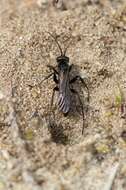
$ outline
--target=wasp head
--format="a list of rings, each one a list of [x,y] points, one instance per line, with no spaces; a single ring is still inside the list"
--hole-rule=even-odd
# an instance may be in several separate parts
[[[61,70],[65,70],[64,71],[68,69],[69,57],[65,56],[66,55],[62,55],[56,58],[58,64],[58,68]]]
[[[61,63],[68,63],[69,61],[69,57],[68,57],[64,55],[60,55],[62,56],[58,56],[56,59],[56,60],[58,64]]]

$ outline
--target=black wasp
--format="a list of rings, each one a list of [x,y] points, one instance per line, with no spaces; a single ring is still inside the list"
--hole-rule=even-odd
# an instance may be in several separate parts
[[[48,33],[55,41],[59,48],[61,55],[56,58],[57,64],[57,68],[50,65],[48,65],[48,69],[49,67],[51,71],[52,69],[52,73],[47,76],[44,80],[49,78],[53,75],[53,79],[56,84],[56,86],[53,90],[53,92],[51,100],[51,107],[52,109],[55,93],[55,91],[58,91],[58,98],[57,105],[59,109],[66,117],[71,108],[71,97],[72,93],[76,95],[79,101],[81,108],[83,119],[83,124],[82,133],[83,135],[84,127],[84,111],[83,104],[80,97],[79,93],[74,89],[73,90],[72,85],[75,81],[80,80],[82,84],[86,87],[88,94],[88,102],[89,100],[89,90],[87,85],[83,79],[78,75],[71,79],[70,78],[70,73],[73,65],[70,65],[69,62],[69,57],[66,56],[66,52],[69,45],[66,48],[63,52],[61,47],[56,37],[55,37],[50,33],[48,31]]]

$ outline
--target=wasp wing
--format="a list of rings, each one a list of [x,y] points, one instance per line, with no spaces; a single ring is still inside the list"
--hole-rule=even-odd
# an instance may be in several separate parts
[[[65,71],[61,71],[59,77],[59,91],[58,104],[59,110],[63,112],[64,114],[69,112],[70,106],[70,101],[71,103],[70,98],[70,94],[69,79],[69,70]]]

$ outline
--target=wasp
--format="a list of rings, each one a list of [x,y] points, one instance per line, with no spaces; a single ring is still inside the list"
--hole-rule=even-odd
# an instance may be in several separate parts
[[[71,95],[74,94],[76,95],[79,101],[81,108],[82,115],[83,119],[83,124],[82,133],[83,135],[84,127],[84,107],[79,94],[72,86],[72,84],[76,82],[78,80],[86,87],[88,95],[88,102],[89,100],[89,91],[88,87],[83,78],[79,75],[74,76],[71,80],[70,75],[70,73],[72,69],[73,65],[74,64],[69,64],[69,58],[70,57],[66,56],[66,52],[69,46],[69,43],[67,46],[64,51],[62,49],[56,37],[54,36],[49,32],[47,32],[53,39],[56,43],[60,51],[60,57],[59,55],[56,59],[57,64],[57,68],[50,65],[46,66],[52,71],[47,77],[46,76],[44,80],[49,78],[53,75],[53,79],[56,84],[56,85],[53,90],[50,107],[52,108],[55,94],[56,90],[58,93],[58,97],[57,104],[59,111],[60,111],[65,115],[63,116],[67,116],[70,111],[72,103],[71,99]]]

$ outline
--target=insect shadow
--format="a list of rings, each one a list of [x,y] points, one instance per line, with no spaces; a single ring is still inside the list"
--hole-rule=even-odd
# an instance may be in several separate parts
[[[70,65],[69,62],[69,58],[70,57],[66,56],[66,52],[70,44],[69,42],[65,49],[64,51],[63,51],[56,37],[54,36],[49,32],[47,32],[54,40],[56,43],[60,51],[60,57],[59,55],[56,59],[57,65],[58,66],[54,67],[51,65],[47,65],[51,72],[42,82],[45,80],[51,78],[49,77],[53,77],[53,81],[54,81],[56,85],[53,90],[50,106],[50,114],[53,112],[52,109],[54,101],[55,92],[57,91],[58,93],[57,106],[60,112],[62,112],[64,116],[67,116],[68,114],[72,109],[72,98],[73,94],[78,100],[80,105],[83,121],[82,133],[83,135],[84,129],[85,117],[84,112],[84,108],[83,103],[78,92],[73,88],[73,84],[78,81],[80,81],[85,88],[86,88],[88,96],[88,103],[89,101],[89,90],[87,85],[84,80],[80,75],[75,75],[72,79],[70,76],[71,71],[73,67],[73,64]]]
[[[54,121],[52,122],[53,121],[49,122],[48,128],[51,135],[51,137],[52,141],[58,144],[60,144],[67,145],[68,143],[68,137],[66,134],[65,136],[64,129],[61,123],[60,124],[56,124]]]

